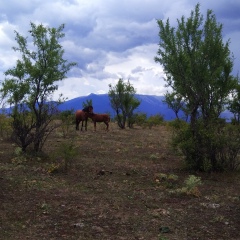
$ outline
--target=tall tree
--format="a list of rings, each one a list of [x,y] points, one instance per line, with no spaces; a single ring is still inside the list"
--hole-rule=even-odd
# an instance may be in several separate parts
[[[21,54],[21,59],[17,60],[16,66],[6,71],[5,74],[8,77],[3,81],[1,91],[4,96],[13,107],[12,115],[13,117],[13,126],[16,140],[19,141],[23,151],[25,151],[27,146],[33,142],[35,151],[41,150],[44,141],[49,131],[49,123],[51,122],[53,114],[56,113],[56,104],[53,102],[48,102],[52,97],[53,93],[58,89],[57,81],[63,80],[66,76],[67,72],[77,63],[69,62],[63,58],[64,51],[60,43],[60,39],[64,37],[63,28],[64,30],[64,24],[56,28],[45,27],[42,24],[38,25],[30,23],[31,28],[29,31],[31,39],[28,46],[28,38],[21,35],[15,31],[18,47],[13,47],[13,49]]]
[[[110,100],[111,105],[116,114],[118,125],[120,128],[124,129],[127,121],[129,128],[131,125],[131,118],[133,117],[133,113],[136,108],[140,105],[140,101],[134,96],[136,92],[136,91],[129,81],[124,83],[123,79],[119,79],[118,84],[117,82],[116,86],[109,85],[109,91],[108,93]]]
[[[236,124],[240,125],[240,82],[238,78],[238,83],[237,83],[235,88],[233,92],[232,93],[232,97],[229,101],[229,104],[228,109],[233,113],[233,117],[232,121],[235,125]]]
[[[205,159],[210,159],[212,167],[216,168],[216,153],[211,149],[215,147],[208,143],[213,139],[203,139],[202,127],[210,131],[214,130],[212,127],[224,109],[230,93],[235,86],[235,80],[231,74],[233,66],[233,59],[230,53],[229,46],[229,41],[223,43],[222,32],[222,24],[217,23],[216,18],[212,11],[208,9],[205,21],[203,15],[200,14],[200,5],[197,4],[194,11],[192,11],[190,17],[186,19],[184,16],[177,20],[178,24],[177,28],[171,27],[168,19],[165,24],[162,20],[158,20],[160,42],[159,47],[155,61],[159,63],[163,66],[166,76],[167,85],[171,87],[174,93],[180,95],[185,102],[183,111],[189,112],[190,120],[190,124],[191,140],[195,146],[190,146],[187,152],[188,157],[197,168],[201,167],[204,163]]]

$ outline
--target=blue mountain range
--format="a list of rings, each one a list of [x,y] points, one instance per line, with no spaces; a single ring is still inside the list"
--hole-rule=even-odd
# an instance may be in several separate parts
[[[66,110],[73,110],[75,111],[83,108],[83,102],[85,103],[90,100],[92,100],[92,104],[94,108],[94,112],[97,113],[108,113],[113,117],[116,115],[111,106],[110,101],[108,94],[91,94],[87,96],[83,96],[69,100],[63,103],[59,106],[59,110],[63,111]],[[160,114],[163,116],[165,120],[171,120],[175,119],[175,115],[173,111],[169,108],[168,108],[167,104],[163,102],[164,98],[163,96],[148,95],[144,95],[136,94],[135,96],[140,102],[140,103],[139,107],[133,112],[138,113],[146,113],[149,118],[152,115]]]
[[[75,111],[79,109],[83,109],[83,104],[91,100],[94,109],[94,113],[108,113],[113,118],[116,114],[111,106],[110,101],[108,94],[91,94],[87,96],[83,96],[68,100],[63,103],[58,107],[60,111],[71,110]],[[133,112],[138,113],[145,113],[148,117],[159,114],[163,116],[166,121],[174,120],[176,118],[175,114],[172,109],[169,108],[167,104],[163,102],[165,96],[147,95],[136,94],[135,96],[140,102],[139,107]],[[222,118],[226,118],[228,122],[231,119],[232,115],[229,111],[224,111],[221,115]],[[9,113],[10,109],[5,109],[5,113]],[[183,117],[183,113],[179,113],[180,117]],[[0,112],[2,111],[0,108]]]
[[[164,120],[168,121],[173,120],[176,118],[175,114],[172,109],[169,108],[167,104],[163,102],[165,96],[147,95],[136,94],[135,97],[140,101],[140,105],[135,111],[135,113],[146,113],[148,117],[155,115],[160,114],[164,117]],[[111,107],[110,100],[107,94],[91,94],[87,96],[83,96],[69,100],[63,103],[59,107],[59,111],[69,110],[73,110],[75,111],[83,108],[83,102],[85,103],[91,99],[94,109],[94,113],[109,113],[113,118],[116,114]],[[220,116],[228,121],[231,119],[232,115],[229,111],[225,110]],[[183,117],[183,113],[179,113],[180,117]]]

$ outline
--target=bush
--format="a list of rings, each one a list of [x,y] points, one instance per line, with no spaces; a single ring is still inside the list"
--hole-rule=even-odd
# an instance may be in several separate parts
[[[50,167],[48,171],[51,173],[55,173],[60,171],[67,172],[72,165],[73,158],[74,159],[77,155],[77,147],[75,143],[73,138],[71,141],[65,141],[61,143],[57,149],[52,155],[52,156],[55,160],[58,163],[53,163]]]
[[[175,119],[173,120],[168,122],[167,126],[168,126],[173,130],[178,130],[184,128],[186,128],[188,125],[189,124],[185,121],[179,119]]]
[[[189,124],[183,124],[178,121],[175,125],[173,124],[174,131],[173,132],[172,146],[185,156],[185,161],[187,169],[206,171],[227,170],[232,170],[237,169],[240,163],[239,157],[240,145],[240,131],[239,126],[227,124],[217,120],[213,122],[206,127],[200,119],[195,126],[195,131],[194,135],[192,129]]]
[[[0,137],[4,138],[5,136],[5,138],[10,137],[10,136],[12,132],[12,118],[8,117],[4,114],[0,114]]]
[[[228,124],[227,125],[223,130],[221,138],[222,138],[222,147],[218,154],[219,161],[223,168],[227,170],[236,170],[239,168],[240,164],[240,125],[236,125]]]
[[[147,114],[145,113],[136,113],[138,114],[134,114],[133,119],[134,117],[134,123],[139,126],[143,126],[147,121]]]
[[[195,175],[189,175],[189,176],[184,182],[184,186],[181,188],[176,190],[178,191],[175,192],[183,193],[188,195],[192,195],[198,197],[201,195],[201,194],[198,187],[203,184],[202,183],[202,182],[200,177],[196,177]]]
[[[66,137],[69,133],[69,131],[75,119],[73,118],[75,118],[74,114],[74,110],[73,109],[71,110],[62,111],[60,114],[60,118],[62,122],[61,125],[61,126],[63,137]]]
[[[152,126],[161,125],[163,123],[164,119],[164,117],[160,114],[156,114],[158,115],[154,115],[149,117],[147,122],[150,124],[154,125]]]

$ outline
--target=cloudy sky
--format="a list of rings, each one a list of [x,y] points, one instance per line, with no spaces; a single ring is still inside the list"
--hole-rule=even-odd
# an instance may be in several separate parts
[[[27,37],[30,29],[30,22],[47,25],[51,27],[58,27],[65,23],[65,36],[61,43],[65,51],[65,59],[79,63],[70,71],[66,80],[60,82],[58,93],[62,93],[69,99],[94,93],[96,94],[107,93],[109,89],[109,84],[116,84],[119,78],[129,79],[139,94],[163,95],[166,90],[164,86],[164,76],[161,66],[153,61],[158,49],[158,27],[155,19],[169,19],[173,27],[182,15],[188,17],[199,1],[201,7],[199,11],[206,16],[207,9],[212,9],[218,21],[224,25],[224,40],[231,39],[230,48],[235,58],[234,74],[238,73],[240,65],[240,0],[219,0],[215,1],[199,0],[103,0],[8,0],[1,2],[0,15],[0,80],[4,80],[4,72],[15,65],[17,56],[11,47],[16,46],[14,30]]]

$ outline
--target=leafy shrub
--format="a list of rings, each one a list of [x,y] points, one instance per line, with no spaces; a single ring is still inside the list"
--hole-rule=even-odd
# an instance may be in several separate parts
[[[57,162],[56,165],[54,162],[51,166],[48,171],[52,173],[55,173],[61,171],[67,172],[69,168],[72,164],[72,162],[74,158],[77,154],[76,147],[73,140],[69,141],[66,141],[61,143],[58,148],[53,154],[53,159],[54,157]]]
[[[174,174],[156,173],[154,179],[155,177],[155,182],[159,184],[160,184],[166,188],[174,188],[176,185],[176,181],[178,180],[178,176]]]
[[[194,132],[193,134],[193,129],[189,124],[177,121],[172,124],[173,130],[172,146],[180,153],[184,156],[186,165],[187,168],[195,170],[208,171],[224,170],[227,169],[231,170],[236,169],[239,165],[240,137],[240,131],[238,125],[234,125],[226,124],[223,120],[218,120],[214,121],[207,126],[199,119],[195,126]]]
[[[71,110],[62,111],[60,114],[60,118],[62,122],[60,126],[61,126],[61,130],[62,130],[63,137],[66,137],[69,133],[69,131],[75,119],[74,120],[75,115],[74,117],[74,111],[73,109]]]
[[[8,117],[4,114],[0,114],[0,137],[10,137],[10,135],[12,132],[12,118]]]
[[[192,195],[198,197],[201,195],[200,191],[198,187],[203,184],[202,183],[201,178],[194,175],[189,175],[189,176],[184,182],[184,186],[181,188],[176,190],[175,192],[182,193],[189,195]]]
[[[219,162],[223,169],[230,170],[236,170],[239,168],[240,164],[240,125],[236,125],[228,124],[223,130],[221,135],[222,143],[221,148],[218,154],[218,156]]]
[[[153,125],[154,126],[161,125],[163,123],[164,119],[164,118],[161,114],[157,114],[157,115],[150,116],[147,121],[147,123],[150,129]]]
[[[184,128],[186,128],[188,125],[189,124],[185,121],[178,119],[174,119],[173,121],[169,121],[167,125],[168,126],[173,130],[178,130]]]
[[[192,189],[193,189],[199,186],[200,185],[202,185],[201,178],[202,177],[198,177],[194,175],[189,175],[189,177],[184,181],[185,187],[183,188],[186,188],[189,193]]]
[[[136,125],[141,126],[145,123],[147,122],[147,114],[145,113],[136,113],[138,114],[134,114],[133,118],[134,116],[134,121]]]

